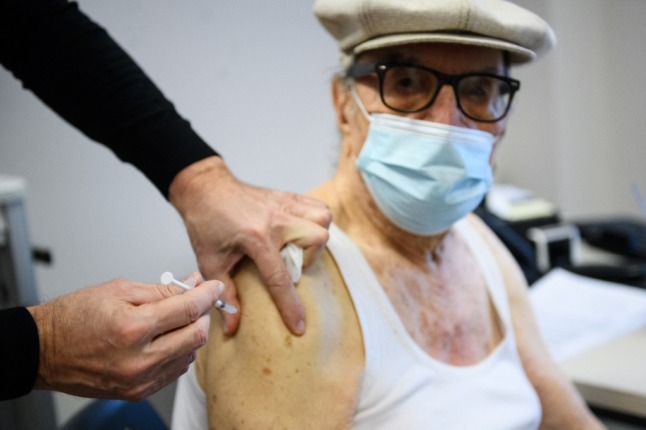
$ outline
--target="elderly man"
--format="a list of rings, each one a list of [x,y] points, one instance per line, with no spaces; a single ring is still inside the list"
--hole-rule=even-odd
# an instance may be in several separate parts
[[[542,19],[528,11],[502,0],[316,0],[315,12],[325,27],[338,40],[342,53],[343,74],[333,80],[333,103],[342,141],[336,175],[310,194],[330,205],[334,220],[326,253],[303,274],[298,290],[308,312],[309,330],[301,339],[292,336],[284,329],[255,267],[250,263],[236,276],[242,302],[255,313],[242,321],[236,338],[224,338],[218,320],[213,318],[209,344],[199,352],[195,366],[181,382],[176,399],[174,422],[177,428],[221,428],[487,429],[594,428],[601,426],[550,358],[535,326],[523,276],[510,254],[487,227],[470,212],[479,204],[492,182],[491,155],[505,131],[510,104],[521,83],[509,76],[510,64],[528,62],[550,48],[554,41],[552,31]]]

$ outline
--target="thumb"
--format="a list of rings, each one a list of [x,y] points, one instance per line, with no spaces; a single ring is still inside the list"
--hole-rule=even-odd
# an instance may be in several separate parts
[[[221,315],[223,323],[223,330],[225,335],[230,336],[234,335],[237,331],[243,311],[241,308],[237,295],[237,288],[235,283],[228,273],[220,279],[226,286],[220,298],[222,300],[230,304],[238,309],[238,312],[232,314],[225,312],[221,312]]]
[[[139,288],[133,289],[133,293],[137,294],[137,298],[134,304],[140,304],[158,301],[181,294],[182,294],[188,290],[173,283],[163,283],[161,284],[153,284],[147,285],[147,288],[143,290]],[[202,276],[197,272],[193,272],[183,278],[181,282],[189,288],[193,288],[203,282]],[[163,274],[173,276],[168,271]],[[218,297],[221,293],[221,289],[218,289]]]

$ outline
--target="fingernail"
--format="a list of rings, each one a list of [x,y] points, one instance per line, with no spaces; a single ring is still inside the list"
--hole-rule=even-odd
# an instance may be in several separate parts
[[[301,320],[298,321],[295,328],[296,329],[296,333],[300,335],[304,334],[305,330],[305,321],[301,319]]]
[[[197,282],[197,279],[193,277],[189,277],[183,282],[192,288],[194,288]]]
[[[223,334],[226,336],[230,336],[234,333],[227,318],[224,317],[224,315],[222,315],[223,330]]]
[[[215,281],[217,282],[216,286],[216,290],[218,297],[223,293],[225,287],[223,283],[219,281]]]

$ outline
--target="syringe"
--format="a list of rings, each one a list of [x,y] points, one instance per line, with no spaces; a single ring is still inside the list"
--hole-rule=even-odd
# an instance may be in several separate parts
[[[160,279],[162,284],[167,285],[173,284],[182,288],[189,290],[192,288],[187,284],[175,279],[171,272],[163,272]],[[238,312],[237,308],[230,304],[226,302],[221,300],[217,300],[214,306],[219,309],[231,314],[234,314]]]

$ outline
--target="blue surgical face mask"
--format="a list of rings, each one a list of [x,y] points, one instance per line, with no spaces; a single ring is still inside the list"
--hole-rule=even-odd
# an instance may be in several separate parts
[[[401,229],[422,236],[437,234],[445,231],[477,207],[493,183],[492,173],[489,161],[495,139],[492,134],[479,130],[453,126],[386,114],[368,114],[353,90],[353,95],[364,115],[368,116],[370,126],[366,140],[356,162],[367,187],[382,213]]]

